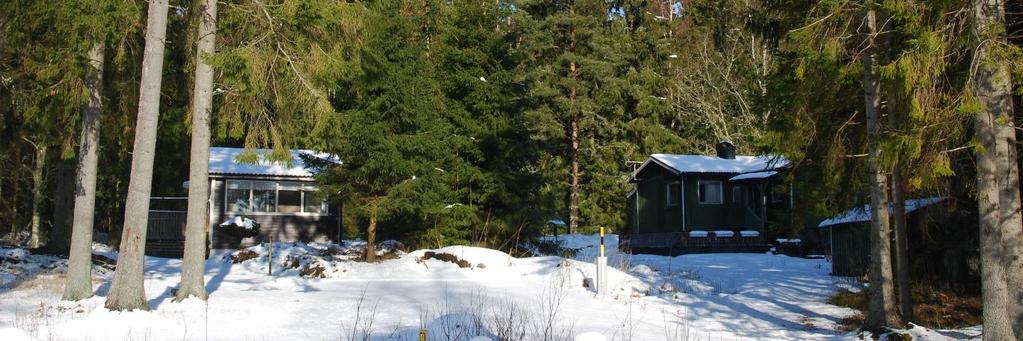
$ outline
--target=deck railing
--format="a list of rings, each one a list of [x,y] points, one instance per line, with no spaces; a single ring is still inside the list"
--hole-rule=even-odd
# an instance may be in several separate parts
[[[763,236],[743,236],[737,233],[732,236],[718,237],[709,232],[706,236],[691,236],[686,232],[661,232],[659,233],[650,233],[628,234],[621,237],[620,243],[621,247],[633,250],[655,250],[672,253],[733,252],[763,252],[768,247]]]

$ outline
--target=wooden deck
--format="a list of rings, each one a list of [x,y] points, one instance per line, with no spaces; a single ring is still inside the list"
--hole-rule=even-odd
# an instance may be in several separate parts
[[[634,253],[645,253],[674,255],[696,253],[755,253],[766,252],[770,247],[765,241],[764,236],[744,237],[738,234],[728,237],[718,237],[711,233],[704,237],[690,237],[687,232],[665,232],[663,233],[646,233],[622,235],[619,241],[619,248]]]

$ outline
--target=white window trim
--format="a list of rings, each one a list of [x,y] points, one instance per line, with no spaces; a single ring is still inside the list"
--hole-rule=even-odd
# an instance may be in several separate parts
[[[723,195],[723,187],[722,181],[718,180],[697,180],[697,196],[698,204],[703,205],[719,205],[723,204],[724,200]],[[716,183],[719,189],[718,194],[716,201],[704,201],[700,200],[701,193],[700,191],[703,184],[711,184]]]

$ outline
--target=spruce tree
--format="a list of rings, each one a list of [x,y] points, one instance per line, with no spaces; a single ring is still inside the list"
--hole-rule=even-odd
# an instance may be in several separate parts
[[[131,176],[125,208],[124,228],[122,232],[119,257],[110,292],[104,306],[112,310],[130,310],[139,309],[148,310],[149,306],[144,293],[143,278],[144,255],[147,227],[149,200],[151,190],[160,99],[160,93],[169,1],[165,0],[153,0],[149,2],[146,37],[146,44],[140,90]]]
[[[338,115],[318,127],[317,132],[325,150],[339,156],[343,164],[322,176],[330,191],[343,195],[350,208],[369,221],[365,229],[368,244],[366,260],[375,261],[375,248],[378,224],[384,219],[405,214],[421,215],[429,205],[445,206],[439,202],[447,188],[448,170],[460,165],[454,147],[469,143],[471,136],[456,135],[444,109],[441,92],[433,78],[431,56],[436,53],[435,19],[442,8],[440,3],[404,4],[382,1],[371,4],[366,23],[366,34],[359,60],[361,70],[346,82],[348,94],[333,99]]]
[[[610,4],[597,1],[526,1],[516,5],[524,14],[521,22],[522,50],[527,59],[523,61],[521,77],[527,90],[526,98],[527,116],[532,122],[530,128],[542,147],[553,152],[543,157],[540,162],[545,174],[556,186],[550,186],[555,191],[563,191],[567,198],[567,212],[570,233],[576,233],[582,219],[579,214],[589,167],[597,168],[597,164],[587,162],[587,156],[592,156],[608,143],[606,135],[612,135],[622,111],[615,99],[619,98],[620,81],[615,74],[620,57],[613,51],[617,43],[609,32],[615,24],[609,22]]]
[[[209,171],[210,133],[209,129],[212,113],[213,91],[213,70],[208,61],[215,52],[217,4],[215,0],[208,0],[201,3],[198,8],[199,20],[197,33],[198,45],[195,60],[196,65],[191,118],[192,130],[189,175],[188,205],[185,232],[185,244],[182,265],[182,278],[175,299],[179,301],[192,296],[205,300],[207,296],[204,280],[207,243],[209,187],[208,175]]]
[[[977,190],[981,241],[980,245],[984,310],[985,340],[1009,340],[1023,336],[1017,333],[1023,329],[1023,291],[1020,287],[1021,244],[1018,163],[1016,158],[1011,76],[1004,55],[992,42],[1004,42],[1005,8],[1001,0],[974,0],[972,4],[973,19],[971,29],[976,70],[969,92],[979,106],[975,118],[975,137],[978,141],[977,162]]]

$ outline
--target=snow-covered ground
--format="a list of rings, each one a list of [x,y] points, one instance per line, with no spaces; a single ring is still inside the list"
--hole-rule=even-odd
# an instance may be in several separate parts
[[[688,340],[857,340],[857,334],[838,331],[837,323],[854,311],[825,303],[827,298],[841,288],[857,289],[854,280],[828,276],[830,266],[825,259],[805,259],[765,254],[705,254],[671,257],[617,253],[617,236],[607,236],[611,293],[606,296],[597,296],[588,284],[596,269],[588,262],[597,256],[596,235],[558,236],[563,246],[575,250],[575,259],[547,256],[516,259],[496,250],[459,246],[397,254],[398,258],[372,264],[351,261],[344,248],[323,244],[275,244],[272,276],[267,274],[266,247],[249,248],[259,257],[233,264],[230,251],[216,251],[207,262],[208,302],[193,299],[173,303],[173,290],[179,282],[180,260],[148,257],[146,261],[146,291],[152,311],[112,312],[102,307],[112,273],[97,266],[96,297],[78,302],[60,302],[64,264],[57,258],[29,255],[18,249],[0,249],[0,256],[21,261],[0,261],[0,340],[38,339],[45,340],[351,340],[366,335],[375,340],[418,340],[420,329],[428,330],[429,340],[467,340],[480,335],[493,339]],[[925,341],[976,337],[980,330],[937,331],[915,328],[909,331]],[[115,257],[108,249],[95,252]]]

